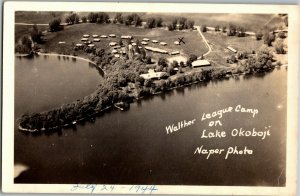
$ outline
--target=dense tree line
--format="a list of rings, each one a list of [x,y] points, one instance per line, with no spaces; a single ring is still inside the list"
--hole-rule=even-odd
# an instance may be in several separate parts
[[[79,23],[79,18],[78,14],[74,13],[69,14],[67,17],[66,15],[65,21],[66,23],[71,24],[75,24]]]
[[[103,12],[96,13],[92,12],[90,12],[87,17],[87,20],[91,23],[96,23],[100,24],[104,23],[108,23],[110,22],[109,19],[109,15],[107,13]]]
[[[181,18],[175,18],[171,23],[167,25],[169,31],[172,31],[177,29],[178,28],[179,30],[188,29],[192,29],[194,26],[194,21],[192,20],[188,20],[188,19],[184,17],[179,17]]]

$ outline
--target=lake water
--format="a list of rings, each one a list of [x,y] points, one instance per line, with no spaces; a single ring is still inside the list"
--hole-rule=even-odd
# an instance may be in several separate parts
[[[70,128],[48,135],[43,134],[38,136],[23,133],[15,129],[15,164],[27,165],[28,169],[15,179],[15,183],[73,183],[124,184],[202,185],[210,185],[285,186],[285,172],[287,84],[287,72],[285,68],[281,68],[265,75],[246,77],[240,76],[239,80],[233,79],[197,84],[158,95],[133,103],[128,111],[121,111],[114,109],[96,118],[95,122],[86,122],[78,125],[74,128]],[[88,63],[77,60],[77,62],[59,60],[55,57],[46,59],[39,57],[33,60],[23,59],[16,59],[16,85],[15,110],[16,118],[26,111],[33,112],[46,110],[77,99],[91,93],[101,81],[101,77],[96,69],[89,68]],[[208,120],[201,121],[202,114],[232,106],[234,108],[239,104],[246,108],[255,108],[260,111],[254,118],[248,113],[233,112],[224,115],[221,121],[222,125],[209,129]],[[223,155],[212,155],[208,160],[205,155],[194,154],[196,148],[202,146],[210,148],[246,147],[253,150],[253,155],[230,155],[226,160]],[[230,133],[232,129],[237,128],[263,130],[270,125],[270,136],[263,140],[252,137],[232,137]],[[195,123],[170,134],[166,134],[166,125],[176,124],[180,121],[196,119]],[[206,139],[201,137],[203,129],[226,131],[227,137]]]

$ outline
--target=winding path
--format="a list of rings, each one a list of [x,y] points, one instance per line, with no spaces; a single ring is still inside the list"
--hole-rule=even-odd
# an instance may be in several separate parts
[[[204,41],[205,42],[207,49],[208,47],[208,53],[207,51],[204,55],[203,53],[203,56],[207,56],[212,50],[210,44],[209,46],[208,42],[202,33],[200,29],[200,26],[194,26],[197,30]]]

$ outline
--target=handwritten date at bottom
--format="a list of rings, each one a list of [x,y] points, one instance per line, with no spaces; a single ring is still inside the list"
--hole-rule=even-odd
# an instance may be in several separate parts
[[[87,185],[80,184],[76,184],[75,186],[74,184],[70,190],[73,192],[81,192],[92,193],[116,193],[121,192],[141,194],[151,194],[159,189],[154,185],[123,185],[106,185],[86,184]]]

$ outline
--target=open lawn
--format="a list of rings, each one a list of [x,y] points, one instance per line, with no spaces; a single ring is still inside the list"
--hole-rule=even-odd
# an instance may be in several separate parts
[[[232,14],[234,13],[229,14],[225,13],[219,14],[213,13],[215,14],[204,13],[206,14],[192,13],[171,13],[173,14],[167,13],[145,13],[142,18],[159,17],[163,18],[164,22],[166,23],[170,23],[174,18],[185,17],[190,20],[194,20],[195,21],[195,25],[202,25],[211,26],[213,27],[217,25],[223,26],[227,26],[230,24],[238,25],[243,27],[248,31],[256,31],[264,28],[265,24],[266,23],[275,16],[277,15],[273,14]]]
[[[250,36],[244,37],[228,36],[220,32],[205,32],[207,33],[203,33],[208,42],[212,48],[212,52],[208,55],[205,58],[219,65],[229,66],[230,65],[226,63],[226,58],[230,56],[235,53],[228,50],[227,47],[230,46],[238,51],[243,51],[250,52],[253,50],[258,51],[264,45],[262,40],[258,41],[253,37]]]
[[[52,20],[55,18],[61,18],[63,22],[63,20],[65,16],[68,12],[57,12],[39,11],[19,11],[15,12],[15,22],[18,23],[23,23],[42,24],[47,24]]]
[[[57,52],[58,47],[60,47],[58,44],[59,41],[66,42],[64,47],[68,47],[72,48],[72,44],[82,43],[81,42],[82,35],[87,34],[91,35],[96,34],[100,36],[103,35],[115,34],[118,37],[114,38],[100,38],[100,42],[93,42],[97,48],[110,49],[109,42],[119,42],[121,35],[130,35],[134,37],[133,41],[140,40],[141,42],[144,37],[150,39],[148,46],[155,47],[166,50],[169,52],[176,51],[180,51],[180,53],[187,55],[194,54],[198,56],[204,53],[208,50],[205,45],[202,39],[199,35],[197,31],[168,31],[164,29],[146,29],[142,28],[130,27],[122,25],[112,24],[104,24],[84,23],[70,26],[66,26],[64,30],[58,32],[50,33],[46,34],[47,41],[42,47],[52,52]],[[177,45],[174,44],[174,41],[178,41],[178,37],[184,37],[185,44]],[[151,40],[154,39],[160,42],[165,42],[168,44],[166,46],[162,46],[157,43],[152,43]],[[89,40],[93,40],[90,36]],[[123,39],[123,43],[127,42]]]

